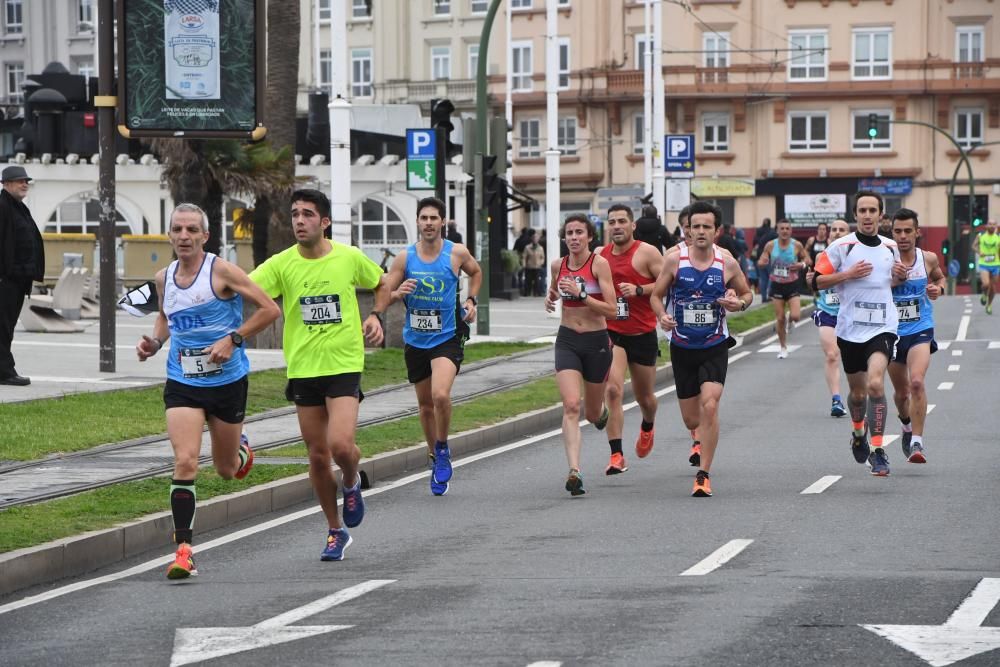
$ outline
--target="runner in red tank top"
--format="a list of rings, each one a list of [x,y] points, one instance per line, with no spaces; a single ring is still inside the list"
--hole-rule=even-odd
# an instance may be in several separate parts
[[[622,448],[623,422],[623,393],[626,368],[631,372],[633,393],[642,413],[640,432],[635,444],[636,455],[642,458],[648,455],[654,444],[654,422],[657,406],[654,390],[656,365],[659,354],[655,315],[652,310],[649,297],[663,264],[663,257],[654,247],[634,238],[635,223],[631,209],[622,203],[609,207],[606,228],[610,242],[599,251],[610,265],[616,296],[616,316],[608,319],[608,331],[614,346],[612,364],[605,387],[605,401],[610,413],[607,429],[611,454],[605,475],[619,474],[628,470]]]

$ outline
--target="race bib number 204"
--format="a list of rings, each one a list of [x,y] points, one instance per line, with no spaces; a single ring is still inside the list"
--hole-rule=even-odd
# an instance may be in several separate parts
[[[307,296],[299,298],[301,315],[304,325],[310,325],[340,324],[342,320],[339,295],[319,295],[317,296]]]

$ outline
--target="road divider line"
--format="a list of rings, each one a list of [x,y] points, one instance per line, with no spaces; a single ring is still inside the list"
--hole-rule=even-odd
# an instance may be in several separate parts
[[[958,364],[952,364],[948,366],[948,372],[958,372],[960,369],[960,365]]]
[[[971,319],[969,315],[963,315],[960,321],[957,334],[955,340],[958,341],[965,341],[967,336],[968,329]]]
[[[740,553],[754,542],[752,539],[734,539],[716,550],[707,557],[695,565],[681,573],[679,576],[700,576],[708,574],[717,569]]]
[[[947,391],[951,390],[954,386],[954,382],[942,382],[938,385],[937,389],[941,391]]]
[[[897,440],[901,436],[897,435],[884,435],[883,442],[883,447],[889,446]]]
[[[843,477],[839,475],[829,475],[821,478],[799,493],[801,494],[820,494]]]
[[[765,339],[758,344],[763,347],[770,344],[778,340],[777,333]]]
[[[992,350],[993,349],[1000,349],[1000,341],[990,341],[988,345],[988,349]]]
[[[963,356],[963,350],[957,349],[951,351],[952,356],[954,356],[958,357]]]
[[[930,414],[936,406],[936,404],[928,404],[927,407],[926,414]]]
[[[950,346],[951,343],[947,341],[938,341],[938,349],[941,350],[947,350]]]
[[[561,667],[562,662],[556,661],[539,661],[531,663],[526,667]]]

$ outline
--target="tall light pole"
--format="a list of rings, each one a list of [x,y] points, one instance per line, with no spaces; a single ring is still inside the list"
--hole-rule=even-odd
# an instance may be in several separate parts
[[[645,29],[642,49],[643,55],[643,82],[644,104],[643,132],[644,174],[644,195],[652,194],[653,164],[652,139],[653,124],[652,103],[652,78],[653,72],[652,55],[651,0],[645,0],[644,7],[644,21]]]
[[[100,297],[99,367],[101,372],[116,372],[116,329],[115,325],[117,268],[116,263],[115,230],[116,193],[115,174],[115,109],[117,101],[114,95],[114,0],[100,0],[98,7],[98,93],[94,100],[98,118],[100,229],[99,239],[100,273],[99,281]]]
[[[559,69],[557,0],[546,0],[546,76],[545,80],[546,94],[546,142],[545,161],[546,205],[545,224],[547,241],[546,245],[547,257],[553,259],[559,256],[560,190],[560,152],[558,146],[558,77]]]
[[[665,212],[665,168],[662,148],[665,132],[665,95],[662,60],[662,30],[663,26],[662,11],[662,0],[652,0],[653,18],[653,124],[651,141],[653,165],[653,177],[652,181],[653,201],[659,214],[663,216]]]
[[[351,244],[352,229],[351,210],[351,175],[350,152],[351,128],[351,106],[348,100],[347,13],[347,0],[331,0],[331,93],[329,107],[331,153],[330,167],[331,185],[331,230],[333,240],[347,245]]]

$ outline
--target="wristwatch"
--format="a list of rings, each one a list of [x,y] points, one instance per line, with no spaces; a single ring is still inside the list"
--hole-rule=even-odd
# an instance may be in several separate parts
[[[740,310],[744,311],[748,308],[748,303],[741,299],[739,299],[741,306]]]
[[[645,293],[644,292],[642,285],[637,285],[635,291],[636,296],[641,296]]]
[[[244,341],[244,337],[236,331],[234,331],[229,334],[229,336],[232,342],[235,346],[240,347],[242,346]]]
[[[478,306],[478,302],[476,297],[474,296],[471,296],[467,297],[466,301],[470,301],[472,302],[474,306]]]

